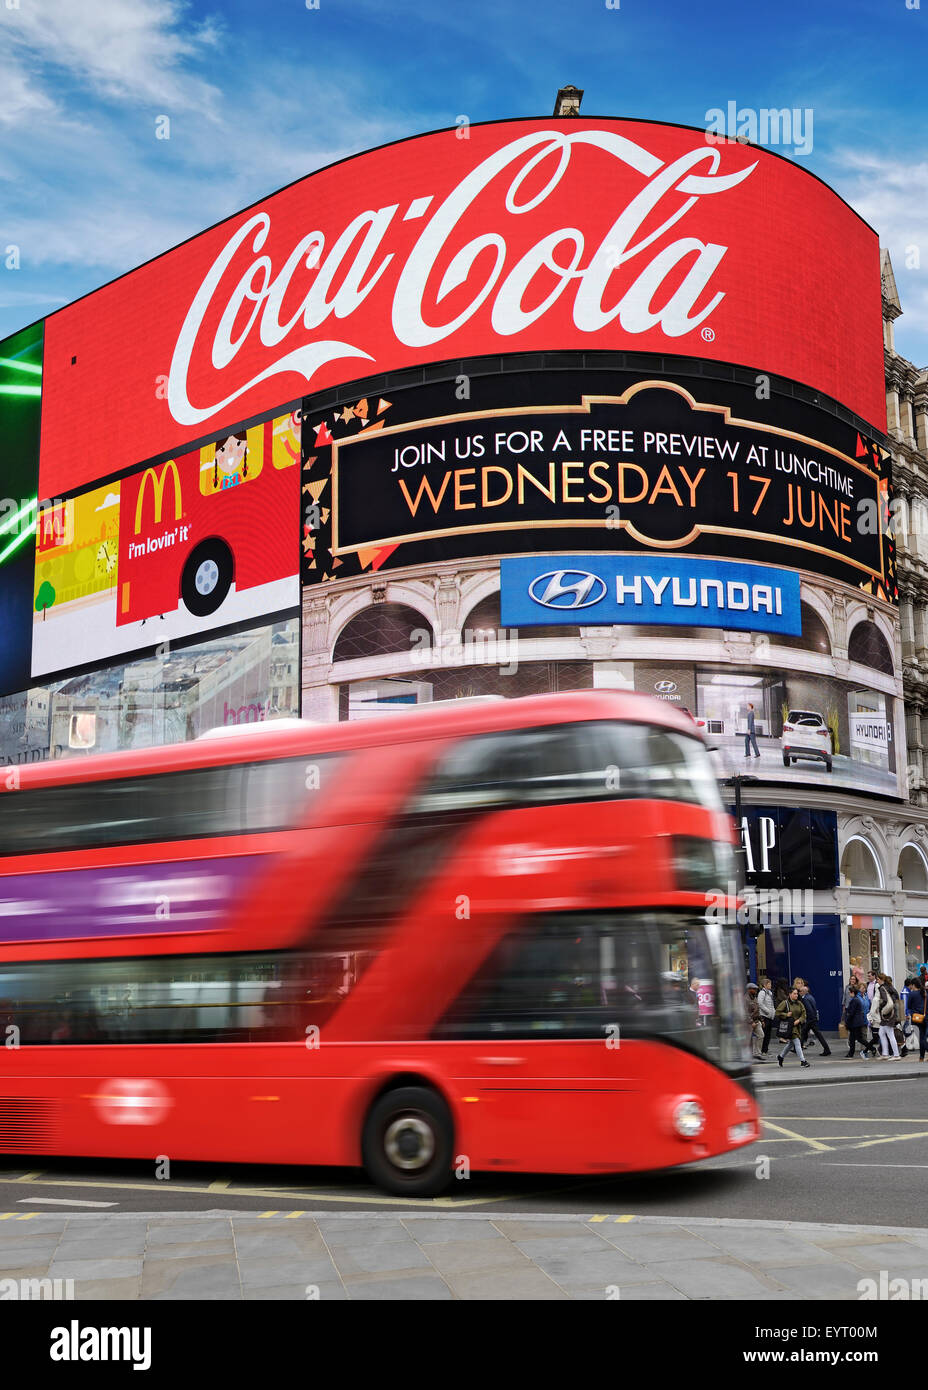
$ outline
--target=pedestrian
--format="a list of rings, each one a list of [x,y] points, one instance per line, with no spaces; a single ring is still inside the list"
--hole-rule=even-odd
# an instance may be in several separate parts
[[[899,1058],[899,1050],[896,1042],[894,1025],[896,1012],[895,1003],[883,981],[883,977],[877,975],[874,984],[874,989],[868,1015],[868,1021],[879,1042],[881,1059]]]
[[[925,975],[923,974],[911,982],[906,1005],[909,1017],[918,1031],[919,1051],[919,1062],[924,1062],[926,1055],[926,1027],[928,1027],[928,1008],[925,1001],[928,996],[925,983]]]
[[[880,1040],[879,1035],[879,1019],[870,1017],[877,1012],[873,1009],[873,1001],[874,993],[878,983],[878,972],[871,969],[868,973],[868,981],[866,991],[868,1016],[867,1020],[871,1030],[871,1042],[876,1053]]]
[[[819,1029],[819,1016],[816,1002],[810,991],[808,983],[803,980],[799,987],[799,995],[806,1012],[806,1018],[801,1037],[801,1041],[804,1047],[811,1031],[822,1047],[823,1058],[831,1055],[831,1050],[827,1041]]]
[[[747,731],[744,736],[745,738],[745,758],[751,757],[751,746],[753,746],[754,756],[759,759],[760,755],[756,737],[756,729],[754,707],[753,703],[748,703],[747,708]]]
[[[754,982],[749,982],[745,996],[745,1004],[752,1046],[752,1055],[755,1062],[765,1063],[767,1059],[762,1052],[762,1043],[764,1039],[764,1029],[761,1021],[758,1000],[758,987]]]
[[[775,1009],[778,1009],[780,1005],[786,1000],[790,992],[790,986],[785,978],[779,977],[775,983],[773,991]]]
[[[788,1051],[794,1048],[802,1067],[807,1068],[812,1065],[804,1058],[801,1041],[801,1032],[806,1020],[805,1009],[799,997],[799,989],[790,990],[785,1000],[777,1007],[776,1014],[780,1021],[778,1025],[778,1037],[783,1044],[777,1058],[780,1068]]]
[[[763,976],[760,981],[760,988],[758,992],[758,1005],[763,1033],[762,1054],[766,1057],[768,1051],[770,1038],[775,1020],[775,1006],[773,994],[769,977]]]
[[[878,1027],[881,1050],[881,1059],[902,1060],[896,1034],[896,1027],[899,999],[898,993],[893,986],[892,979],[887,975],[880,975],[874,994],[874,1003],[878,1017]]]
[[[846,1009],[846,1023],[849,1047],[847,1058],[855,1057],[855,1048],[859,1043],[861,1059],[873,1056],[874,1048],[867,1035],[867,1009],[865,1004],[866,994],[861,992],[859,983],[855,978],[849,986],[849,997]]]
[[[859,982],[854,970],[852,969],[849,975],[848,981],[844,989],[842,1001],[842,1008],[841,1021],[847,1028],[847,1010],[851,995],[853,990],[859,988]]]

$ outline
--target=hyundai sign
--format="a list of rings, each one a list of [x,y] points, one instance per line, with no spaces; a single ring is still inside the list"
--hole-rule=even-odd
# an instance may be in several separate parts
[[[694,626],[801,635],[799,573],[766,566],[678,556],[548,556],[501,559],[501,620],[504,626],[645,624]]]

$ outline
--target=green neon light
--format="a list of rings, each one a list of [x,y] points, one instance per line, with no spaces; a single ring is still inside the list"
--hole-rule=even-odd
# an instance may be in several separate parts
[[[27,528],[20,533],[0,554],[0,565],[15,552],[36,530],[36,522],[34,519]]]
[[[0,525],[0,536],[4,535],[15,527],[18,522],[29,514],[37,505],[38,499],[34,498],[27,503],[17,512]],[[34,518],[32,524],[34,526],[37,518]]]
[[[40,397],[43,389],[39,386],[23,385],[0,385],[0,394],[16,396],[21,396]]]
[[[0,357],[0,365],[5,366],[21,371],[42,376],[42,366],[20,361],[16,359],[12,359]]]

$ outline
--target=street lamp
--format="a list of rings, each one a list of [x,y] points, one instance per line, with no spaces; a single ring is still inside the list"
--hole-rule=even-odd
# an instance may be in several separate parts
[[[739,895],[746,885],[746,854],[742,826],[742,802],[741,791],[743,785],[757,785],[761,779],[751,774],[735,773],[724,780],[723,785],[734,788],[735,804],[735,817],[738,834],[738,886]],[[745,910],[745,922],[742,928],[742,950],[747,959],[749,978],[756,979],[756,940],[763,930],[759,906],[752,907]]]

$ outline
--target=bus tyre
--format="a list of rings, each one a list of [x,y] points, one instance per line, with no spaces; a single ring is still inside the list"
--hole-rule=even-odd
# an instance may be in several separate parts
[[[783,762],[784,766],[790,766],[791,760],[790,756],[783,752]]]
[[[219,608],[225,599],[231,586],[234,571],[232,555],[227,545],[220,540],[214,538],[201,543],[191,553],[184,568],[181,583],[181,597],[186,607],[194,616],[201,617],[209,616]]]
[[[426,1087],[402,1087],[384,1093],[373,1104],[365,1122],[362,1138],[362,1161],[367,1174],[376,1185],[393,1194],[423,1196],[434,1196],[443,1191],[450,1181],[453,1152],[453,1124],[448,1106],[436,1092]]]

